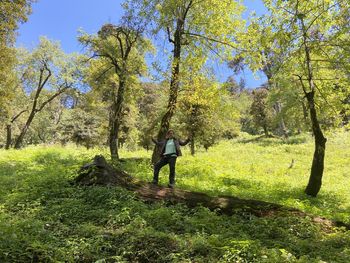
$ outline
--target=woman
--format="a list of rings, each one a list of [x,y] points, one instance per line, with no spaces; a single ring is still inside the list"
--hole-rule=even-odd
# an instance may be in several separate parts
[[[154,166],[154,174],[152,183],[156,185],[158,184],[158,180],[159,174],[160,169],[167,164],[169,164],[170,171],[169,178],[169,182],[168,187],[173,188],[175,185],[175,169],[176,161],[177,157],[182,155],[181,151],[180,146],[184,146],[189,143],[190,139],[189,137],[186,141],[181,141],[174,136],[174,131],[169,129],[166,135],[166,139],[161,141],[156,141],[153,137],[152,140],[161,150],[160,152],[161,158]]]

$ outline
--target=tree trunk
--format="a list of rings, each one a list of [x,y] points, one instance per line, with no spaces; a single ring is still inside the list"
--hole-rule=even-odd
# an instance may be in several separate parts
[[[24,113],[28,111],[26,110],[22,110],[22,111],[18,113],[18,114],[14,116],[10,122],[10,123],[7,124],[6,129],[6,134],[7,132],[6,139],[6,144],[5,149],[9,149],[11,147],[12,143],[12,124]]]
[[[282,111],[282,107],[281,102],[277,101],[274,106],[274,108],[276,112],[276,114],[279,118],[279,128],[278,126],[279,131],[278,133],[283,136],[283,137],[287,139],[288,137],[287,129],[285,124],[283,116],[280,116]]]
[[[265,137],[269,137],[269,135],[267,125],[263,125],[263,129],[264,131]]]
[[[122,109],[124,98],[125,86],[125,82],[124,80],[120,80],[117,95],[117,97],[114,101],[111,108],[110,119],[109,124],[110,126],[109,143],[111,158],[114,160],[119,160],[118,144],[119,134],[119,130],[121,122],[121,117]]]
[[[34,118],[36,114],[36,111],[34,107],[30,114],[25,124],[16,140],[14,148],[16,149],[20,149],[22,146],[23,140]]]
[[[308,77],[307,79],[310,90],[311,91],[307,92],[304,84],[300,76],[300,81],[304,91],[304,93],[308,102],[309,109],[312,127],[314,137],[315,141],[315,148],[309,181],[305,191],[306,194],[311,196],[316,197],[321,187],[324,167],[324,163],[325,149],[327,139],[324,136],[318,121],[314,98],[315,92],[315,87],[313,73],[313,69],[311,63],[311,54],[310,47],[307,45],[308,41],[307,33],[307,29],[304,23],[303,16],[300,17],[303,35],[303,40],[305,55],[305,60],[307,68]]]
[[[195,141],[193,136],[190,141],[191,155],[194,156],[195,154]]]
[[[169,130],[171,120],[176,108],[177,99],[179,86],[180,59],[181,59],[181,43],[183,23],[182,19],[177,19],[177,27],[174,36],[174,40],[173,42],[174,46],[172,66],[172,73],[170,85],[170,91],[168,103],[166,112],[162,118],[161,122],[160,129],[157,135],[157,140],[159,141],[164,139],[168,130]],[[160,150],[158,146],[155,146],[152,156],[152,163],[156,163],[159,160],[160,156],[159,154]]]
[[[289,136],[288,135],[287,129],[285,124],[284,119],[282,116],[279,123],[279,127],[282,134],[285,139],[288,139]]]
[[[7,124],[6,129],[6,143],[5,148],[6,150],[10,149],[12,140],[12,126],[11,124]]]
[[[310,110],[310,114],[315,142],[315,148],[309,181],[305,191],[306,194],[316,197],[321,187],[322,183],[322,179],[324,167],[324,162],[326,142],[328,140],[324,136],[320,127],[315,107],[314,98],[314,92],[307,93],[307,98]]]
[[[308,113],[307,108],[304,102],[305,101],[301,101],[302,106],[303,110],[303,114],[304,122],[307,123],[308,121]]]
[[[115,110],[112,111],[110,115],[110,119],[109,123],[110,127],[109,138],[109,145],[111,157],[113,160],[117,160],[119,159],[118,146],[118,133],[119,129],[118,124],[118,118],[115,117]]]

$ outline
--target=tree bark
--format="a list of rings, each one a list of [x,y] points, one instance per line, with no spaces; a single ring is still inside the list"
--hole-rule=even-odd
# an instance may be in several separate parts
[[[12,143],[12,124],[24,113],[28,111],[26,110],[22,110],[22,111],[18,113],[18,114],[14,116],[10,122],[10,123],[7,124],[6,129],[6,144],[5,149],[9,149],[11,147]]]
[[[157,140],[160,141],[164,139],[168,130],[170,126],[170,122],[172,118],[176,108],[177,99],[178,95],[179,83],[180,61],[181,57],[181,41],[183,32],[183,22],[182,18],[177,20],[177,25],[175,33],[173,42],[174,46],[172,66],[172,72],[170,84],[170,90],[167,108],[166,112],[162,118],[161,122],[160,129],[157,135]],[[152,163],[156,163],[160,157],[159,153],[160,151],[159,147],[156,145],[153,152],[152,157]]]
[[[111,108],[110,119],[110,124],[109,122],[110,128],[109,143],[111,158],[114,160],[119,160],[119,146],[118,142],[119,138],[119,133],[121,122],[121,116],[123,105],[125,89],[126,82],[122,79],[120,79],[116,98],[114,99],[113,104]]]
[[[301,101],[301,103],[303,111],[303,118],[305,123],[309,122],[308,121],[308,113],[307,108],[304,102],[305,101]]]
[[[25,136],[34,118],[36,113],[36,109],[34,108],[33,108],[28,118],[19,135],[16,140],[14,148],[16,149],[20,149],[23,143],[24,136]]]
[[[264,124],[263,127],[264,133],[266,138],[267,137],[268,139],[269,136],[268,129],[266,124]]]
[[[278,126],[279,131],[279,135],[281,135],[285,138],[287,139],[288,137],[287,129],[285,123],[283,116],[279,116],[279,122]],[[281,102],[277,101],[274,106],[273,106],[276,112],[276,116],[281,115],[282,109],[282,107]]]
[[[307,186],[305,190],[305,193],[311,196],[316,197],[321,187],[324,168],[324,162],[326,143],[327,139],[324,136],[320,127],[317,117],[314,100],[314,92],[307,93],[307,98],[310,110],[310,114],[315,143],[315,148],[311,170],[309,181]]]
[[[195,140],[193,136],[190,141],[190,143],[191,155],[194,156],[195,154]]]
[[[11,124],[7,124],[6,129],[6,143],[5,148],[6,150],[10,149],[12,140],[12,126]]]
[[[300,17],[303,36],[303,42],[305,54],[306,70],[307,68],[308,78],[307,77],[310,92],[307,91],[302,79],[300,75],[299,78],[305,95],[308,102],[309,109],[312,127],[313,132],[315,141],[315,148],[309,181],[305,191],[306,194],[311,196],[316,197],[321,187],[324,168],[325,147],[327,139],[325,138],[323,134],[318,120],[316,111],[314,98],[315,92],[315,86],[313,74],[313,69],[311,63],[311,52],[310,48],[307,44],[308,37],[307,36],[307,30],[304,23],[303,16]]]

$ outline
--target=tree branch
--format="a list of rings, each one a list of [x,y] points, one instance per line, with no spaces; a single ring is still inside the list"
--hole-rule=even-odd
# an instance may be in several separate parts
[[[168,41],[171,43],[175,44],[175,42],[171,37],[170,29],[171,28],[167,27]]]
[[[16,120],[18,118],[24,113],[28,111],[27,109],[25,110],[23,110],[16,115],[11,119],[11,123],[14,123]]]
[[[219,43],[224,45],[229,46],[233,48],[237,48],[236,47],[229,43],[219,40],[205,36],[195,33],[187,32],[182,33],[184,34],[196,37],[205,39],[212,42]]]
[[[303,91],[305,95],[308,93],[305,86],[303,82],[302,76],[300,75],[294,74],[294,76],[297,76],[301,84]]]
[[[44,102],[42,104],[39,108],[35,110],[35,112],[39,112],[49,103],[57,97],[63,93],[69,88],[72,86],[65,83],[63,88],[59,89],[57,92]]]
[[[101,78],[111,69],[115,66],[113,65],[111,66],[102,72],[99,76],[94,79],[97,81],[101,80],[99,79]]]

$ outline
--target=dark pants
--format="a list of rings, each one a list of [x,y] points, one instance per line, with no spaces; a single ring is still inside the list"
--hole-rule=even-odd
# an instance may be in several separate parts
[[[159,172],[162,167],[168,164],[169,164],[170,171],[169,178],[169,183],[172,185],[176,184],[175,183],[175,166],[177,157],[171,156],[163,156],[154,166],[154,172],[153,183],[158,183]]]

